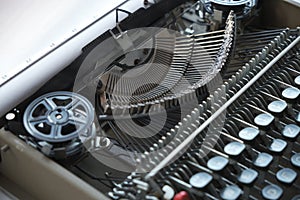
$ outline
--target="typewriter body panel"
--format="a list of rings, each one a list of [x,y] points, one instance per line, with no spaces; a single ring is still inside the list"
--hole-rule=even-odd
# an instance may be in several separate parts
[[[0,39],[4,42],[7,37],[15,38],[15,44],[10,47],[10,41],[6,41],[2,48],[3,55],[0,78],[0,94],[2,98],[0,105],[0,199],[192,199],[277,199],[300,198],[300,132],[298,115],[300,87],[300,28],[300,2],[296,0],[282,0],[270,3],[266,0],[209,1],[164,0],[158,1],[120,0],[104,6],[105,2],[91,1],[89,5],[82,2],[53,1],[49,3],[32,3],[32,10],[40,9],[32,14],[26,3],[18,5],[13,2],[3,5],[3,16],[13,10],[11,19],[16,24],[0,23],[7,30]],[[25,23],[19,14],[23,8]],[[14,53],[14,48],[21,49]]]

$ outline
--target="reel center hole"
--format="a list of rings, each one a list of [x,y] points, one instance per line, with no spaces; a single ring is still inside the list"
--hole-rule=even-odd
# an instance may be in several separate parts
[[[56,119],[60,120],[58,119],[62,119],[62,115],[61,114],[57,114],[55,115]]]

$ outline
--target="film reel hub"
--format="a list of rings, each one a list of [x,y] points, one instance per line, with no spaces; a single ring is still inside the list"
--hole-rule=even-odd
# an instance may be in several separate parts
[[[58,107],[58,108],[50,112],[48,118],[49,122],[53,124],[62,124],[66,123],[69,119],[69,114],[68,110],[62,107]]]

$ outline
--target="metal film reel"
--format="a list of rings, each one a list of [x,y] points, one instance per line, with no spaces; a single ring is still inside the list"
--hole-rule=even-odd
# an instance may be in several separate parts
[[[86,136],[91,135],[93,127],[94,111],[93,107],[89,101],[84,97],[80,95],[74,93],[63,91],[59,91],[46,94],[34,100],[27,108],[24,113],[23,120],[24,125],[29,134],[36,139],[39,140],[52,143],[58,143],[67,142],[79,137],[82,134]]]

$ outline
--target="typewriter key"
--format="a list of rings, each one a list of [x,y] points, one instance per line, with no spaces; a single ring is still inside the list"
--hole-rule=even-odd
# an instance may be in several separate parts
[[[294,166],[300,167],[300,153],[296,153],[291,157],[291,161]]]
[[[242,152],[245,148],[245,145],[239,142],[231,142],[224,147],[224,152],[229,155],[236,156],[242,153]]]
[[[299,86],[300,84],[300,76],[297,76],[294,80],[295,84]]]
[[[182,191],[178,193],[174,196],[173,200],[190,200],[188,193],[186,191]]]
[[[162,189],[163,192],[164,190],[164,199],[166,200],[170,200],[174,197],[175,193],[174,189],[170,186],[168,185],[164,185]]]
[[[289,168],[284,168],[280,170],[279,170],[276,174],[277,179],[282,182],[284,183],[288,183],[289,184],[293,182],[296,178],[297,177],[297,173],[293,170]]]
[[[241,195],[242,191],[238,186],[234,185],[232,185],[225,187],[222,191],[221,189],[220,195],[222,199],[227,200],[232,200],[239,199],[237,198]]]
[[[228,159],[221,156],[216,156],[212,158],[207,162],[207,167],[212,170],[216,171],[220,171],[225,168],[229,161],[228,160]]]
[[[270,164],[273,159],[273,156],[267,153],[262,152],[261,154],[260,152],[254,162],[254,165],[258,167],[262,167],[262,168],[266,167]]]
[[[212,181],[213,177],[209,174],[205,172],[200,172],[196,174],[191,177],[189,181],[190,185],[191,185],[196,188],[204,188],[206,186]]]
[[[287,107],[287,103],[284,101],[277,100],[272,102],[268,105],[268,110],[273,113],[282,113]]]
[[[263,113],[258,115],[257,115],[254,120],[255,124],[261,127],[266,127],[270,125],[274,120],[274,116],[270,114]]]
[[[289,124],[285,126],[282,132],[283,136],[290,138],[296,138],[298,135],[300,131],[300,127],[294,124]]]
[[[284,89],[282,93],[282,96],[287,99],[292,100],[298,99],[296,98],[299,96],[300,92],[300,90],[296,88],[292,87],[291,87]]]
[[[245,184],[250,184],[257,178],[258,174],[258,172],[252,169],[248,168],[246,169],[244,169],[240,175],[238,177],[238,181]]]
[[[259,133],[259,130],[255,128],[251,127],[247,127],[243,129],[239,132],[239,137],[244,140],[249,141],[250,141],[256,138]]]
[[[279,186],[275,185],[268,185],[263,188],[262,193],[263,197],[270,200],[276,200],[280,198],[282,196],[283,192],[283,191]]]
[[[274,139],[272,143],[269,148],[270,150],[274,152],[278,152],[278,153],[283,151],[287,145],[287,142],[283,140],[279,139]]]

